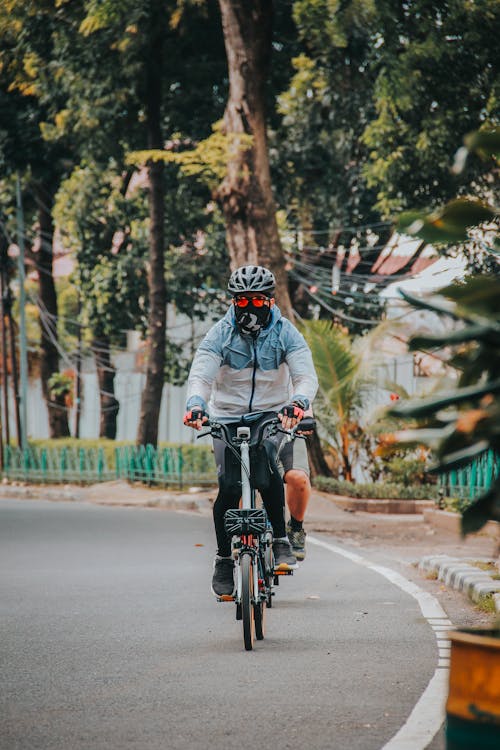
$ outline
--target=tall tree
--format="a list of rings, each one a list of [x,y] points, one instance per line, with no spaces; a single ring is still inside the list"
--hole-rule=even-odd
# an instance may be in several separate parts
[[[39,245],[38,252],[30,254],[32,258],[36,258],[39,288],[39,315],[41,335],[41,353],[40,372],[43,394],[48,409],[50,437],[66,437],[70,435],[68,416],[64,395],[52,391],[51,380],[60,368],[60,349],[58,339],[58,305],[53,270],[54,225],[52,216],[55,188],[54,184],[36,181],[34,185],[35,200],[38,208]]]
[[[26,227],[37,235],[27,243],[27,254],[35,265],[38,276],[38,301],[41,334],[40,349],[42,391],[48,408],[50,436],[63,437],[69,435],[67,412],[63,398],[53,393],[49,381],[59,371],[60,361],[57,326],[57,298],[54,284],[52,259],[54,239],[54,230],[51,212],[55,193],[59,182],[65,174],[71,158],[71,148],[63,139],[49,143],[43,138],[43,123],[56,111],[62,100],[60,86],[48,74],[48,67],[53,55],[54,44],[53,33],[55,18],[53,8],[39,5],[35,14],[31,2],[5,2],[0,10],[0,97],[3,111],[9,116],[3,118],[0,148],[4,171],[8,174],[16,171],[22,175],[27,211]]]
[[[140,419],[137,441],[139,445],[156,444],[158,437],[158,424],[164,379],[166,334],[165,335],[166,312],[166,289],[164,273],[165,256],[163,163],[159,161],[151,161],[148,166],[149,210],[149,232],[150,244],[148,278],[150,307],[149,312],[148,345],[146,380],[142,396]],[[162,69],[166,20],[164,11],[163,2],[153,0],[150,5],[150,15],[145,19],[146,27],[145,34],[149,40],[149,48],[146,53],[145,76],[145,93],[144,98],[148,149],[161,149],[163,145],[161,103],[162,99]]]
[[[386,227],[378,227],[374,232],[369,225],[380,221],[380,215],[374,208],[376,193],[367,184],[362,172],[369,150],[360,140],[364,129],[374,116],[373,87],[376,74],[371,65],[378,54],[374,41],[377,25],[376,7],[372,0],[349,0],[342,2],[327,0],[298,0],[292,5],[297,37],[290,79],[277,98],[277,111],[281,118],[274,131],[272,171],[286,228],[295,234],[297,240],[289,245],[293,306],[302,317],[308,317],[320,300],[322,315],[329,316],[332,310],[339,310],[339,320],[353,332],[358,333],[370,327],[370,318],[380,316],[380,306],[366,300],[361,277],[368,275],[388,235]],[[337,289],[332,283],[332,266],[338,270]],[[308,289],[316,289],[316,296],[311,298]],[[355,270],[356,279],[346,272]]]
[[[77,264],[72,278],[80,301],[80,323],[83,333],[83,344],[93,352],[98,379],[100,402],[100,436],[114,439],[116,434],[119,405],[114,392],[115,369],[111,355],[112,348],[124,345],[125,329],[144,328],[147,315],[147,285],[142,270],[147,252],[145,221],[146,209],[141,195],[126,196],[126,192],[130,182],[128,172],[118,173],[113,161],[106,169],[90,164],[78,166],[62,184],[58,194],[54,213],[63,245],[73,251]]]
[[[267,0],[258,0],[250,3],[245,0],[219,0],[229,74],[229,95],[224,115],[225,134],[231,138],[232,147],[225,178],[219,188],[217,196],[222,208],[227,228],[227,242],[233,268],[246,264],[259,263],[271,268],[277,278],[277,295],[281,309],[289,318],[293,316],[288,290],[285,262],[276,220],[276,207],[272,190],[269,161],[266,116],[266,85],[269,69],[272,39],[272,3]]]
[[[214,112],[220,104],[220,78],[217,61],[221,58],[220,35],[207,33],[214,25],[214,0],[201,7],[196,3],[178,3],[173,0],[151,0],[140,6],[130,1],[106,0],[102,2],[89,2],[87,16],[81,28],[88,35],[104,32],[113,38],[112,49],[118,52],[122,60],[122,69],[129,77],[129,87],[133,100],[127,113],[136,117],[130,129],[121,133],[122,146],[129,151],[142,150],[153,155],[162,151],[167,140],[180,132],[195,138],[205,135],[220,111]],[[140,444],[157,443],[159,415],[165,370],[165,316],[167,297],[165,278],[165,245],[177,246],[179,237],[175,230],[166,240],[166,233],[176,224],[165,212],[165,182],[168,178],[162,160],[154,157],[147,159],[149,210],[149,260],[148,264],[149,310],[147,369],[141,407],[141,416],[137,439]],[[109,79],[104,83],[108,91]]]
[[[494,183],[490,165],[472,157],[459,177],[449,169],[454,154],[462,144],[464,135],[481,127],[498,125],[500,121],[500,105],[499,88],[500,50],[497,39],[500,22],[500,3],[487,0],[442,2],[438,0],[413,0],[409,3],[384,0],[378,3],[379,25],[376,41],[379,52],[375,67],[377,77],[374,92],[376,116],[366,127],[363,140],[370,150],[364,169],[365,178],[377,192],[377,206],[387,216],[406,208],[432,207],[460,193],[468,192],[473,180],[477,195],[489,195]]]

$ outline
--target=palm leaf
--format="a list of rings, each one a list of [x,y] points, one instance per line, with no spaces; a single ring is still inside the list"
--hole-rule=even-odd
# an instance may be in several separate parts
[[[357,384],[359,373],[359,360],[352,351],[348,336],[325,320],[312,320],[303,322],[302,331],[311,350],[319,382],[319,387],[322,397],[329,405],[332,411],[337,414],[340,421],[347,420],[354,406],[359,400],[359,391]]]

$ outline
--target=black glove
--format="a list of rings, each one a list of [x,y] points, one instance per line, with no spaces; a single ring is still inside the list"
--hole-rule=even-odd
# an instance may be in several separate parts
[[[294,402],[294,403],[285,406],[279,411],[283,416],[289,418],[294,418],[300,421],[304,415],[304,410],[301,406]]]
[[[183,423],[188,426],[189,424],[205,418],[208,420],[209,416],[207,412],[200,406],[196,406],[189,410],[184,414]]]

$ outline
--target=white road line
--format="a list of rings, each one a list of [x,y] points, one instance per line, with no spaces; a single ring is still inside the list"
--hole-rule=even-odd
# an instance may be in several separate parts
[[[449,659],[443,658],[444,654],[438,652],[440,657],[434,674],[405,723],[381,750],[424,750],[439,730],[445,718],[445,705],[448,687]],[[445,631],[453,628],[442,607],[434,597],[392,569],[372,563],[360,555],[314,537],[308,536],[308,542],[330,551],[378,573],[402,590],[411,595],[418,603],[423,615],[431,626],[437,639],[442,640]]]

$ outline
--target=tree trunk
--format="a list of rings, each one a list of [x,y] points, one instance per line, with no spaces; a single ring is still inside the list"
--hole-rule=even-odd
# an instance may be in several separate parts
[[[326,462],[319,437],[316,432],[315,432],[307,437],[307,445],[310,468],[312,477],[321,476],[333,476],[333,473]]]
[[[232,269],[248,264],[261,264],[271,269],[277,278],[276,295],[280,307],[285,316],[293,320],[285,263],[276,221],[276,209],[272,192],[268,153],[265,112],[265,89],[271,52],[272,12],[272,0],[219,0],[221,12],[230,83],[228,100],[224,116],[224,130],[229,139],[230,153],[226,175],[217,192],[217,199],[221,206],[226,223],[227,240]]]
[[[150,225],[149,230],[149,265],[148,280],[150,305],[146,381],[141,403],[141,414],[137,440],[138,445],[156,444],[158,440],[158,425],[164,378],[166,332],[166,287],[164,273],[164,185],[163,176],[164,168],[162,162],[152,162],[148,168]],[[151,43],[148,51],[147,68],[146,118],[148,135],[148,149],[163,149],[163,142],[161,128],[162,43],[164,31],[164,16],[161,4],[154,2],[150,20],[150,35]]]
[[[341,426],[339,432],[340,432],[341,446],[341,454],[343,465],[343,472],[345,481],[353,482],[352,469],[349,453],[350,441],[348,433],[346,426]]]
[[[102,438],[115,439],[117,430],[117,417],[119,409],[119,403],[114,394],[114,382],[116,371],[112,364],[110,354],[110,343],[109,338],[105,336],[93,339],[92,348],[95,360],[100,394],[100,423],[99,436]]]
[[[41,361],[40,370],[43,395],[48,409],[50,438],[66,437],[70,435],[67,410],[64,395],[51,396],[48,383],[53,374],[59,372],[59,360],[57,322],[58,313],[56,292],[53,275],[53,238],[54,230],[52,218],[52,211],[54,192],[50,187],[37,182],[34,187],[38,209],[40,248],[34,255],[38,268],[40,328],[41,332]]]

